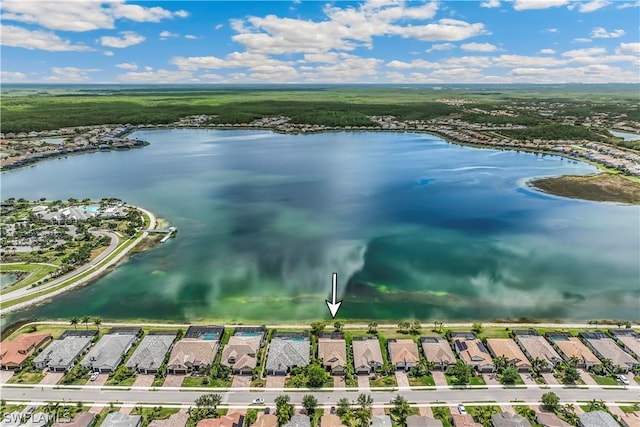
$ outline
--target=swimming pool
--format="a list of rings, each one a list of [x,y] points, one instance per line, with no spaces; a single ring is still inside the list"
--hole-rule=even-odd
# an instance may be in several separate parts
[[[244,337],[253,337],[260,336],[263,334],[260,332],[237,332],[236,331],[235,336]]]
[[[85,211],[86,211],[90,213],[98,213],[99,211],[99,207],[95,206],[86,206],[84,207]]]
[[[219,339],[220,334],[219,333],[211,332],[207,332],[202,335],[202,339],[205,340],[215,340]]]

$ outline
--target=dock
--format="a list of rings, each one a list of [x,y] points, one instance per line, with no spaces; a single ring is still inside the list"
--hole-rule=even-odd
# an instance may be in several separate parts
[[[160,241],[160,243],[164,243],[176,233],[177,233],[177,227],[171,227],[163,229],[150,229],[142,230],[149,233],[159,233],[166,234]]]

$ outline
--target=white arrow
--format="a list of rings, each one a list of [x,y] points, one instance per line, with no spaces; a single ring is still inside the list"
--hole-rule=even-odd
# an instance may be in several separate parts
[[[343,301],[336,302],[337,286],[337,273],[334,272],[332,275],[332,300],[325,300],[333,319],[335,317]]]

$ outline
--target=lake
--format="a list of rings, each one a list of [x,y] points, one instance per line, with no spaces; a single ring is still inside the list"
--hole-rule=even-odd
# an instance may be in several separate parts
[[[2,174],[2,198],[14,197],[59,199],[117,197],[150,210],[180,229],[175,239],[135,256],[96,283],[57,297],[53,302],[10,315],[10,320],[25,318],[65,318],[86,314],[107,319],[187,320],[208,319],[266,322],[329,318],[324,299],[329,296],[332,272],[337,272],[340,298],[345,300],[337,318],[387,320],[416,318],[441,321],[525,317],[552,319],[637,319],[640,302],[640,207],[591,202],[553,197],[526,187],[530,177],[595,173],[593,166],[559,157],[457,146],[427,134],[397,133],[329,133],[310,135],[285,135],[262,131],[235,130],[231,131],[162,129],[135,132],[132,136],[152,143],[142,150],[103,152],[62,158]]]
[[[623,138],[623,140],[628,141],[633,141],[640,140],[640,135],[632,133],[619,131],[609,130],[609,133],[616,137]]]

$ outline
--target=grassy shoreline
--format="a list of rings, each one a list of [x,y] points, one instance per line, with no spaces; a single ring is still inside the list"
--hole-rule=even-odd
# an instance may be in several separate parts
[[[626,179],[618,175],[611,173],[600,173],[588,175],[568,175],[535,179],[529,181],[528,185],[538,190],[548,194],[576,199],[604,202],[612,202],[636,205],[640,205],[640,183]]]

